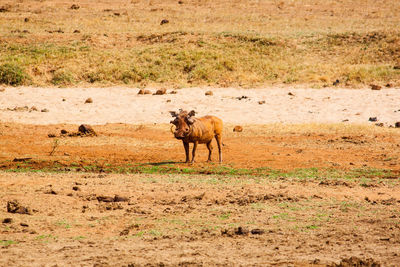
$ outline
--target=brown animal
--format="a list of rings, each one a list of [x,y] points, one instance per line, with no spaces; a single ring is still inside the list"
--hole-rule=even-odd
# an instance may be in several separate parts
[[[185,163],[189,163],[189,143],[193,143],[192,158],[191,164],[194,162],[196,149],[198,144],[206,144],[209,152],[208,159],[207,161],[211,161],[211,156],[213,147],[211,143],[213,138],[215,137],[218,146],[219,154],[219,162],[222,163],[222,143],[221,139],[223,126],[222,120],[214,116],[206,116],[199,118],[195,118],[195,111],[193,110],[188,113],[188,112],[180,109],[180,112],[170,111],[170,113],[175,119],[170,122],[176,126],[174,133],[172,130],[173,126],[171,127],[171,131],[174,135],[176,139],[182,140],[185,149],[186,159]]]

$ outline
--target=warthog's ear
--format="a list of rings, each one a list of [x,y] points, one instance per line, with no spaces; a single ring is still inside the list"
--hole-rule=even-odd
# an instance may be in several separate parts
[[[172,117],[176,117],[179,115],[174,111],[169,111]]]
[[[171,120],[170,123],[171,124],[177,125],[177,123],[178,123],[176,119],[175,120]]]
[[[195,116],[195,113],[197,113],[193,110],[189,112],[188,116],[190,117]]]

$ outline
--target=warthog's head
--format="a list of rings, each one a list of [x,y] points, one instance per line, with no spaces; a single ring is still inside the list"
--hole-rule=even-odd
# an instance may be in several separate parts
[[[193,110],[188,113],[187,111],[183,111],[181,108],[178,113],[174,111],[170,111],[171,116],[175,118],[175,119],[169,122],[174,125],[176,126],[174,133],[175,138],[179,139],[183,139],[189,135],[191,131],[191,126],[194,122],[195,111]],[[171,128],[171,133],[172,129],[173,125]]]

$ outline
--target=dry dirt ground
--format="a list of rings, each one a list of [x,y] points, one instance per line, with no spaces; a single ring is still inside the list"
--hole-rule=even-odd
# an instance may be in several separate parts
[[[32,125],[1,122],[0,127],[0,204],[0,266],[190,266],[194,265],[313,266],[355,266],[377,266],[372,263],[379,263],[385,266],[396,266],[400,260],[400,188],[399,184],[400,132],[397,128],[378,127],[373,125],[321,124],[288,125],[282,124],[258,125],[245,125],[242,133],[231,132],[234,125],[225,125],[224,166],[205,163],[207,152],[203,145],[199,147],[196,166],[183,164],[184,154],[182,144],[173,139],[167,124],[148,125],[109,124],[93,126],[98,136],[88,137],[60,137],[60,130],[76,131],[79,125]],[[217,175],[212,171],[219,168],[280,170],[278,175],[240,175],[236,172]],[[337,177],[295,173],[298,168],[305,170],[331,170],[343,173]],[[30,214],[7,213],[7,203],[15,200],[28,210],[19,209]],[[135,174],[116,174],[138,164],[142,164]],[[172,165],[175,169],[172,173],[160,174],[158,168]],[[207,174],[183,174],[178,170],[186,170],[191,168]],[[353,170],[363,170],[357,178],[349,175]],[[48,133],[53,133],[57,137],[49,138]]]

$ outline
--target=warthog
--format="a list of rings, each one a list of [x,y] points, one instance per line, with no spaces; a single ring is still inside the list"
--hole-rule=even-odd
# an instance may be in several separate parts
[[[193,143],[192,158],[191,164],[194,162],[196,149],[198,144],[206,144],[209,152],[208,159],[207,161],[211,161],[211,156],[213,147],[211,143],[213,138],[215,137],[218,146],[219,154],[219,162],[222,163],[222,143],[221,139],[223,126],[222,120],[214,116],[209,116],[209,115],[199,118],[194,117],[196,112],[193,110],[188,113],[188,112],[180,109],[179,113],[174,111],[170,111],[170,113],[175,119],[170,122],[170,123],[175,125],[176,127],[175,131],[172,130],[173,126],[171,126],[171,131],[174,135],[176,139],[182,140],[185,149],[186,159],[186,163],[190,162],[189,161],[189,143]]]

